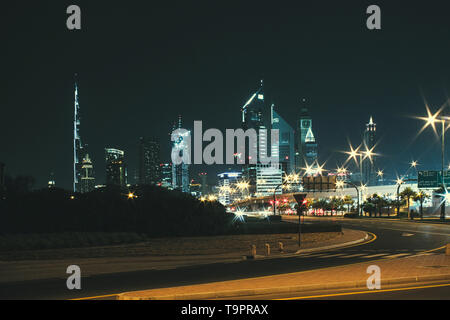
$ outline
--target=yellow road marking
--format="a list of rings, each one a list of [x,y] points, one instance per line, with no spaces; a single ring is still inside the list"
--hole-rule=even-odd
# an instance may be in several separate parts
[[[109,295],[104,295],[88,297],[79,298],[69,299],[70,300],[85,300],[101,298],[116,296],[119,294],[107,294]]]
[[[278,299],[273,299],[276,300],[291,300],[308,299],[326,297],[340,296],[349,295],[364,294],[373,293],[388,292],[399,291],[412,290],[428,288],[439,287],[450,286],[450,282],[445,284],[433,285],[404,288],[386,289],[381,290],[361,291],[357,292],[341,293],[330,294],[318,295],[311,296],[297,297]]]

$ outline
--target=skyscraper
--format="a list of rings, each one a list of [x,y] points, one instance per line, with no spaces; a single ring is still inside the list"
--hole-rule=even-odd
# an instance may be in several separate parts
[[[172,180],[172,164],[170,163],[161,163],[160,166],[161,175],[161,179],[160,186],[165,187],[163,188],[173,189]]]
[[[264,97],[263,80],[261,80],[260,86],[256,92],[252,94],[249,100],[243,105],[241,109],[242,115],[242,128],[245,130],[252,128],[258,131],[259,127],[264,126],[264,117],[263,112],[265,108]]]
[[[199,177],[201,186],[200,192],[201,190],[201,195],[203,196],[207,194],[208,194],[207,174],[206,172],[203,172],[199,173]]]
[[[305,153],[304,158],[305,156],[306,161],[309,165],[315,163],[317,160],[317,144],[314,136],[311,127],[309,127],[307,134],[305,138]]]
[[[183,192],[190,192],[189,165],[186,163],[182,162],[181,164],[172,164],[172,185],[174,190],[179,190]],[[188,139],[190,135],[190,130],[183,135],[180,135],[177,141],[173,141],[172,148],[182,157],[183,153],[188,151]],[[173,126],[173,131],[182,128],[182,120],[180,115],[178,119],[178,124]]]
[[[105,148],[106,158],[106,185],[113,185],[122,187],[126,187],[127,183],[127,175],[126,166],[124,160],[124,151],[112,148]]]
[[[74,152],[73,173],[73,192],[79,192],[80,188],[79,184],[81,176],[81,159],[83,159],[85,151],[84,150],[80,135],[80,126],[81,120],[78,94],[77,75],[75,73],[75,79],[74,102],[74,125],[73,148]]]
[[[233,202],[240,197],[239,193],[233,191],[235,185],[239,180],[242,174],[239,172],[226,172],[218,174],[218,183],[219,195],[218,200],[222,205],[227,205]]]
[[[259,88],[254,92],[246,103],[241,107],[242,117],[242,130],[255,129],[257,138],[254,145],[245,145],[245,159],[242,171],[243,178],[249,183],[249,193],[253,195],[256,191],[257,178],[256,180],[256,169],[257,165],[255,163],[251,164],[249,160],[256,160],[250,158],[250,147],[257,151],[257,156],[256,163],[259,163],[259,151],[264,143],[267,148],[267,140],[260,142],[259,130],[268,128],[268,124],[265,120],[267,116],[265,113],[265,106],[263,80],[261,80]]]
[[[139,184],[144,185],[155,185],[161,182],[160,152],[160,146],[158,142],[152,139],[141,137],[139,147]]]
[[[95,182],[93,165],[91,160],[88,154],[86,154],[86,155],[83,159],[81,169],[80,191],[81,193],[85,193],[93,191],[95,188]]]
[[[269,196],[274,194],[274,191],[277,195],[282,193],[281,183],[282,185],[282,171],[280,167],[272,164],[258,164],[256,171],[257,179],[257,183],[256,192],[257,196]]]
[[[312,130],[312,119],[308,111],[306,98],[302,98],[302,104],[296,130],[296,143],[295,160],[296,170],[299,171],[307,167],[307,164],[311,165],[314,163],[308,162],[317,160],[317,145]],[[307,148],[307,140],[310,145]]]
[[[363,161],[362,165],[363,183],[365,184],[372,185],[376,184],[375,157],[366,157]],[[371,116],[363,134],[363,140],[364,148],[371,150],[375,147],[376,132],[376,125],[373,121],[372,115]]]
[[[295,165],[294,140],[294,131],[292,127],[275,111],[275,107],[272,103],[271,110],[271,117],[272,129],[279,129],[279,141],[278,150],[279,162],[281,165],[282,170],[286,175],[291,173],[295,170],[294,163]]]

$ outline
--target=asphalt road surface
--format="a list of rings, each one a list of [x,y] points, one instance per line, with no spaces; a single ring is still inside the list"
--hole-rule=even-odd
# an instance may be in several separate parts
[[[345,228],[368,231],[376,235],[376,240],[366,244],[339,249],[335,249],[320,253],[300,255],[293,257],[226,263],[221,263],[199,266],[183,267],[167,270],[158,270],[138,271],[82,277],[80,290],[68,290],[66,286],[66,278],[41,280],[0,284],[0,299],[69,299],[102,296],[110,299],[120,292],[213,282],[309,270],[368,261],[382,258],[395,257],[404,257],[440,247],[450,242],[450,225],[425,224],[406,222],[389,221],[382,219],[378,221],[354,219],[338,219],[330,218],[328,222],[341,224]],[[436,292],[435,297],[448,296],[448,287],[425,288],[423,292]],[[400,299],[411,297],[412,289],[407,292],[397,291],[390,293]],[[358,295],[353,295],[350,299],[356,299]]]

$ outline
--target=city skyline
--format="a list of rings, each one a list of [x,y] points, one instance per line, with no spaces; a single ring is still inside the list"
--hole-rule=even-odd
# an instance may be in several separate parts
[[[149,309],[169,319],[247,317],[275,318],[311,300],[412,300],[446,300],[450,298],[450,36],[449,1],[435,0],[416,3],[409,1],[299,1],[284,3],[269,1],[81,1],[57,1],[8,2],[3,5],[0,92],[0,289],[0,300],[121,300],[148,301]],[[413,308],[404,308],[402,315],[406,318]]]
[[[50,12],[41,29],[50,32],[67,49],[55,58],[52,53],[59,47],[44,38],[41,52],[32,48],[33,39],[42,35],[39,29],[30,31],[20,44],[13,31],[6,39],[5,60],[19,61],[30,49],[42,63],[34,65],[26,60],[18,66],[14,62],[5,69],[8,76],[3,114],[10,120],[1,128],[0,161],[6,164],[6,174],[30,174],[37,178],[36,187],[45,187],[52,171],[58,186],[70,189],[72,184],[71,129],[73,106],[73,74],[77,71],[82,121],[82,138],[88,145],[99,183],[105,170],[103,151],[106,146],[124,150],[130,178],[138,165],[138,139],[142,136],[156,136],[161,145],[162,162],[168,162],[170,153],[169,131],[174,120],[181,114],[188,130],[194,120],[202,120],[209,128],[240,128],[240,109],[263,77],[268,104],[274,102],[277,112],[294,127],[301,99],[305,97],[310,101],[319,158],[329,168],[335,168],[346,159],[341,152],[348,149],[347,139],[357,146],[370,115],[377,124],[379,161],[380,167],[388,174],[403,173],[412,160],[418,160],[421,169],[439,169],[440,163],[434,155],[439,154],[439,142],[429,130],[414,139],[422,124],[412,117],[426,115],[424,98],[434,112],[448,99],[449,77],[448,46],[443,36],[449,28],[438,19],[425,20],[419,25],[414,23],[427,9],[438,15],[433,8],[412,7],[406,16],[396,5],[385,4],[384,11],[385,28],[394,31],[380,36],[384,31],[370,33],[358,19],[358,11],[364,12],[364,6],[347,7],[335,4],[324,11],[314,5],[305,6],[294,14],[279,8],[274,13],[264,6],[248,16],[250,8],[244,5],[233,26],[221,19],[208,30],[200,28],[200,21],[231,15],[230,11],[218,5],[205,8],[208,17],[193,13],[194,20],[183,19],[183,7],[171,8],[174,29],[165,30],[150,42],[139,42],[141,35],[154,35],[150,28],[162,21],[152,14],[147,26],[136,23],[146,7],[131,8],[124,24],[110,26],[108,32],[102,25],[104,19],[86,20],[86,27],[76,34],[70,32],[64,27],[56,27],[57,21]],[[213,177],[228,167],[212,168],[195,165],[191,167],[194,178],[198,172],[208,171],[208,176]],[[28,13],[22,13],[16,21],[9,21],[13,25],[28,28],[32,20]],[[256,31],[258,15],[274,19],[261,25],[264,29]],[[112,5],[108,10],[109,17],[121,17],[119,7]],[[343,44],[332,53],[322,50],[339,43]],[[69,48],[86,48],[90,46],[96,49],[75,52]],[[283,60],[273,58],[273,53],[282,51]],[[86,10],[96,10],[96,4],[88,4]],[[14,135],[9,134],[15,128],[23,128]],[[94,41],[102,34],[101,46]],[[255,40],[249,45],[245,41],[250,36]],[[118,47],[116,36],[125,44]],[[44,10],[35,4],[35,13]],[[282,15],[287,23],[279,24]],[[189,35],[193,41],[181,40]],[[220,42],[214,35],[224,36]],[[11,13],[18,9],[11,5]],[[30,162],[32,154],[36,161]],[[57,6],[48,10],[59,10]],[[162,6],[162,12],[169,10]]]

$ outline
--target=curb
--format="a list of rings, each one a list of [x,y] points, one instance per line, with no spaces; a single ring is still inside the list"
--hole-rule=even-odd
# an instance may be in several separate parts
[[[352,245],[360,243],[368,240],[369,239],[369,235],[366,231],[365,234],[364,238],[343,243],[339,244],[332,245],[312,248],[306,249],[300,249],[293,253],[284,253],[281,255],[273,255],[269,256],[263,255],[257,255],[254,257],[247,255],[242,256],[243,261],[244,260],[256,260],[267,259],[284,258],[293,257],[299,254],[306,253],[325,251],[329,249],[343,248]]]
[[[188,300],[211,299],[219,299],[243,296],[248,296],[278,293],[306,292],[327,289],[346,289],[367,287],[366,280],[361,280],[359,281],[342,282],[323,284],[307,285],[291,286],[268,288],[248,289],[230,290],[218,292],[208,292],[192,293],[158,296],[152,296],[151,294],[147,296],[132,296],[133,292],[128,292],[117,295],[117,300]],[[423,282],[439,280],[450,280],[450,274],[446,274],[442,275],[420,276],[385,279],[381,279],[381,285],[385,285],[411,283]]]
[[[366,233],[365,237],[360,239],[344,243],[340,244],[332,245],[321,247],[306,249],[301,249],[295,252],[295,254],[307,253],[325,250],[337,248],[344,247],[355,244],[360,243],[364,241],[368,240],[370,234]]]

